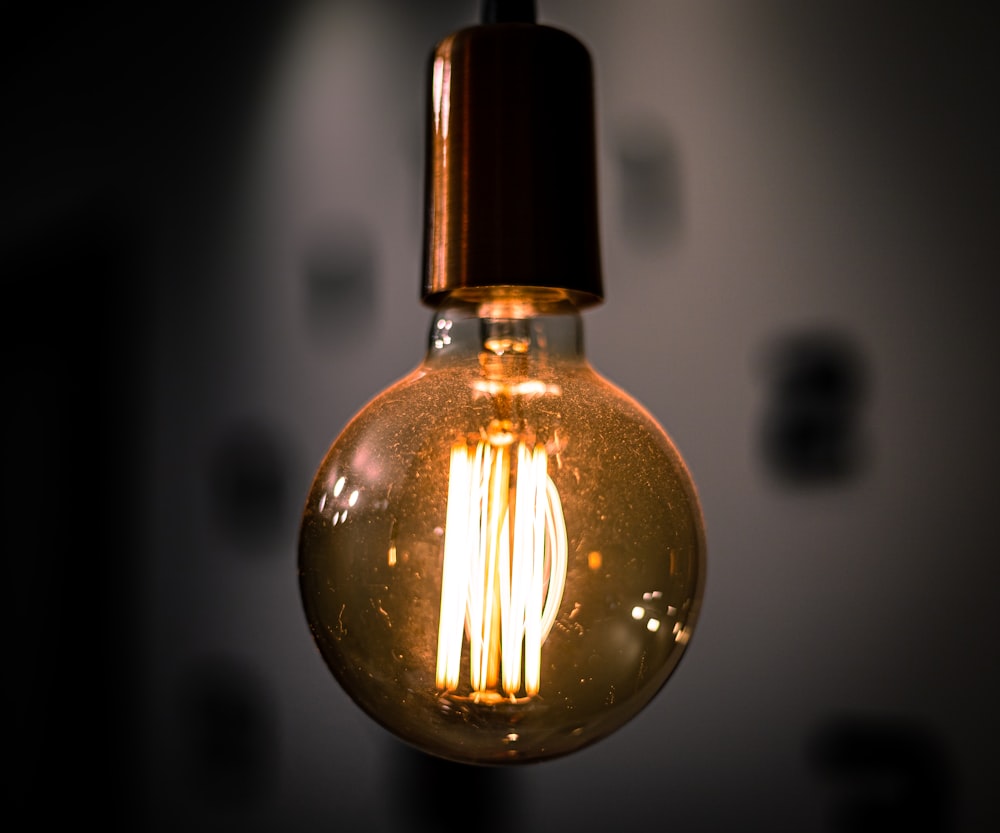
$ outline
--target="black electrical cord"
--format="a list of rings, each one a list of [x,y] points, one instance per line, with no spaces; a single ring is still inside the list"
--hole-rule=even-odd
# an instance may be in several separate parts
[[[536,23],[536,12],[534,0],[484,0],[482,4],[481,22],[485,24],[498,23]]]

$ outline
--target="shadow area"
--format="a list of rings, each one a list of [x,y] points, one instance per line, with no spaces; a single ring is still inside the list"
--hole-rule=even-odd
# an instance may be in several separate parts
[[[523,825],[525,798],[520,773],[504,767],[478,766],[456,763],[433,757],[402,743],[395,742],[385,750],[386,782],[392,784],[393,800],[387,811],[395,831],[436,831],[474,829],[480,833],[507,833]]]

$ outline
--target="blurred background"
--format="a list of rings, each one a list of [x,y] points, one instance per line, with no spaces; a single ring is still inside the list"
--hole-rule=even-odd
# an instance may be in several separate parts
[[[465,768],[428,759],[388,737],[344,696],[315,651],[297,595],[296,548],[299,514],[316,465],[345,422],[370,398],[421,360],[432,312],[420,305],[425,69],[434,42],[480,17],[474,0],[283,2],[22,7],[5,28],[0,251],[9,375],[4,438],[6,609],[7,808],[29,813],[34,828],[65,819],[132,831],[526,830],[996,831],[998,823],[998,547],[996,543],[1000,174],[998,37],[979,3],[545,1],[538,20],[567,29],[590,47],[595,66],[606,303],[584,317],[590,361],[654,412],[681,449],[700,489],[708,531],[709,569],[703,613],[684,662],[651,706],[618,734],[569,758],[516,770]]]

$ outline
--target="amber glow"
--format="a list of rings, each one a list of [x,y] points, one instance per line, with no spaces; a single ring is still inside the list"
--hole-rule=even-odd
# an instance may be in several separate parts
[[[436,678],[437,688],[451,692],[459,688],[462,652],[466,639],[469,645],[470,681],[473,698],[502,695],[513,700],[524,694],[530,698],[539,692],[542,645],[555,619],[565,586],[567,566],[567,535],[559,495],[547,472],[548,456],[543,446],[523,443],[498,444],[480,440],[474,445],[462,440],[452,446],[445,535]]]

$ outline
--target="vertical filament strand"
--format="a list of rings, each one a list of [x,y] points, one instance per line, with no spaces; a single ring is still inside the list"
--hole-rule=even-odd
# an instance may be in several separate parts
[[[469,639],[470,683],[475,693],[502,689],[504,694],[514,699],[522,688],[529,697],[539,692],[542,645],[555,620],[564,590],[568,558],[565,522],[558,492],[547,472],[547,454],[544,447],[518,442],[515,447],[478,442],[474,448],[463,441],[454,444],[451,455],[435,683],[442,690],[455,691],[459,683],[463,635]]]

